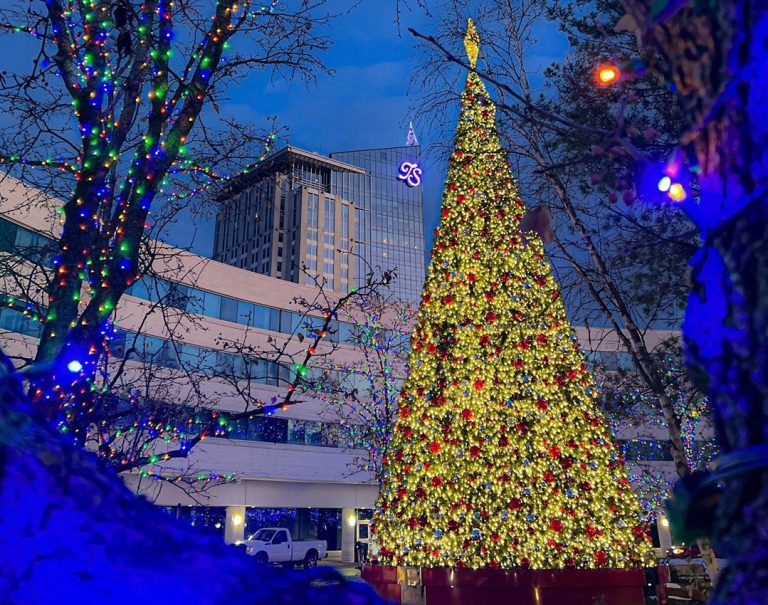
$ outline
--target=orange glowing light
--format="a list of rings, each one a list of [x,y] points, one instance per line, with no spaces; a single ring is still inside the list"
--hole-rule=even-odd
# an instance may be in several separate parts
[[[605,65],[598,68],[596,74],[598,83],[602,85],[611,85],[618,81],[621,72],[615,66],[609,65]]]

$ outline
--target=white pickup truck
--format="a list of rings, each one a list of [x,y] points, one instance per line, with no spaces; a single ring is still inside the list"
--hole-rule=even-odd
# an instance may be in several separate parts
[[[254,556],[259,563],[281,563],[287,566],[295,564],[302,564],[307,568],[316,566],[319,559],[327,558],[327,544],[325,540],[309,540],[293,541],[289,530],[282,528],[262,528],[240,543],[245,546],[247,554]]]

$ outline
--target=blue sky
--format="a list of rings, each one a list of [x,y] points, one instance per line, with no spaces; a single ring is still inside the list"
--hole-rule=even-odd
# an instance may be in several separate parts
[[[334,70],[333,74],[320,76],[317,82],[308,86],[298,81],[272,80],[265,74],[255,74],[230,91],[231,101],[221,105],[222,112],[258,123],[266,116],[277,115],[280,123],[290,128],[288,137],[292,145],[324,154],[344,150],[404,145],[415,96],[409,98],[409,80],[416,66],[415,40],[406,28],[412,27],[425,34],[435,33],[439,15],[430,16],[414,6],[411,11],[402,10],[399,27],[395,20],[395,0],[365,0],[356,7],[336,19],[328,29],[334,44],[324,56],[325,63]],[[438,221],[440,200],[447,166],[434,158],[426,157],[424,182],[425,228],[428,244]],[[565,42],[549,28],[539,36],[541,48],[529,54],[536,70],[565,53]],[[193,249],[208,256],[212,250],[213,223],[213,219],[196,221]],[[428,146],[437,137],[453,132],[454,124],[441,125],[439,132],[432,132],[415,120],[414,126],[422,146]],[[175,243],[186,246],[192,238],[191,225],[179,225],[171,236]],[[340,12],[352,4],[351,0],[329,0],[329,10]]]

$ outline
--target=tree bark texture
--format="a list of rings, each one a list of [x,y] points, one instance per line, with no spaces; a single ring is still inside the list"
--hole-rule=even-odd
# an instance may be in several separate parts
[[[657,47],[667,63],[661,70],[676,91],[689,122],[689,130],[682,142],[699,169],[700,199],[686,201],[687,210],[699,228],[704,244],[692,262],[692,286],[684,328],[687,362],[711,399],[720,450],[726,454],[756,445],[765,445],[768,437],[768,191],[768,87],[765,82],[768,53],[768,3],[747,0],[670,2],[665,10],[648,0],[624,0],[625,5],[640,26],[643,42]],[[721,576],[714,598],[715,603],[768,603],[768,468],[727,479],[712,534],[717,550],[730,563]]]

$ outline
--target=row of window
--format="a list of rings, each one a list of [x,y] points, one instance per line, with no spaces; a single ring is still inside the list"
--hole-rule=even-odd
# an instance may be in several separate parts
[[[199,372],[207,376],[243,379],[258,384],[277,386],[290,384],[295,379],[293,367],[286,364],[180,342],[176,342],[149,335],[121,331],[110,341],[110,349],[114,357],[130,359],[171,369],[185,369],[191,372]],[[304,377],[307,382],[331,381],[344,384],[346,388],[354,388],[363,393],[368,384],[364,376],[352,373],[344,373],[334,370],[325,370],[316,367],[310,368]]]
[[[248,359],[243,356],[182,343],[172,343],[159,338],[145,335],[127,334],[122,332],[113,339],[111,346],[114,355],[121,357],[127,354],[132,358],[170,368],[186,367],[203,371],[247,378],[259,384],[275,385],[286,384],[293,379],[292,367],[264,360]],[[254,441],[332,447],[351,447],[352,443],[348,434],[336,423],[257,416],[253,418],[228,422],[226,437]],[[627,461],[672,461],[669,442],[665,440],[634,439],[618,441],[619,447]],[[39,337],[41,325],[17,309],[0,309],[0,328],[27,335]],[[350,388],[354,387],[363,392],[368,386],[365,377],[353,374],[337,375],[325,377],[333,381],[343,380]],[[310,370],[308,380],[319,380],[323,374],[321,369]],[[705,442],[695,445],[699,449],[709,447],[710,443]]]
[[[304,316],[300,313],[252,303],[201,290],[181,283],[145,276],[136,282],[128,289],[127,294],[154,302],[163,301],[164,305],[196,313],[203,316],[221,319],[255,328],[289,334],[302,330],[309,332],[322,326],[324,319]],[[326,338],[333,342],[352,343],[353,324],[333,320]]]
[[[49,264],[55,250],[55,240],[0,217],[0,252],[8,252],[39,263]]]

